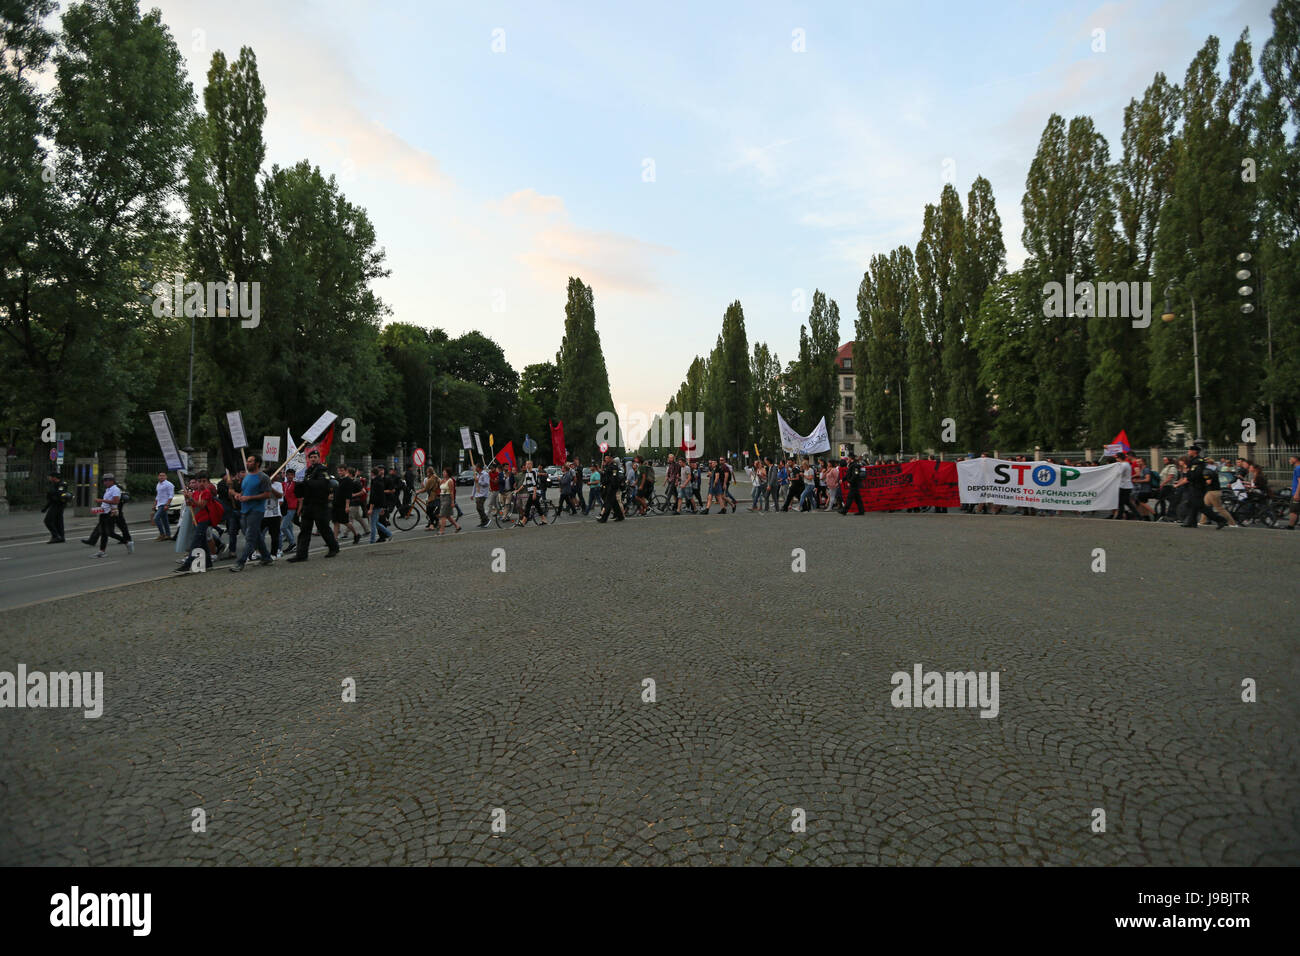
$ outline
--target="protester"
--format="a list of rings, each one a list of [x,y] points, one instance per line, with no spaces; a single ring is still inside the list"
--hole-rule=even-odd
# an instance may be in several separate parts
[[[386,491],[382,468],[375,466],[372,470],[368,491],[367,514],[369,521],[369,529],[370,543],[375,544],[377,535],[383,543],[389,541],[394,537],[384,521],[384,505],[386,497]]]
[[[160,541],[171,540],[172,536],[170,528],[168,513],[172,498],[175,493],[174,485],[168,480],[166,472],[159,472],[155,493],[155,508],[154,521],[159,533],[155,540]]]
[[[616,460],[607,453],[604,457],[604,473],[601,486],[603,493],[603,509],[597,522],[604,523],[612,511],[616,521],[622,521],[625,517],[620,498],[621,484],[624,479],[624,471]]]
[[[206,471],[200,470],[191,485],[183,492],[186,506],[193,514],[193,525],[185,559],[174,571],[181,573],[190,572],[196,559],[201,561],[203,570],[208,570],[212,564],[208,545],[209,533],[221,520],[223,507],[216,498],[215,490]]]
[[[329,526],[331,485],[328,473],[320,460],[320,452],[313,448],[307,455],[307,468],[304,475],[294,487],[299,500],[301,534],[298,538],[297,552],[293,558],[288,559],[289,564],[308,561],[313,524],[328,547],[326,558],[335,557],[339,552],[338,541]]]
[[[56,471],[48,474],[48,484],[45,504],[41,510],[45,514],[44,523],[51,535],[47,543],[65,543],[64,511],[70,498],[66,483]]]
[[[230,569],[231,573],[242,572],[255,547],[260,557],[262,566],[273,565],[274,560],[266,545],[262,532],[266,500],[274,494],[268,477],[262,473],[262,457],[257,454],[248,454],[245,475],[238,492],[233,492],[231,496],[241,508],[240,523],[244,537],[244,549]]]
[[[460,533],[461,529],[454,516],[453,511],[455,499],[456,485],[452,468],[446,467],[443,472],[443,480],[440,485],[439,506],[439,528],[436,535],[442,535],[448,521],[455,529],[455,533]]]
[[[103,497],[94,498],[97,507],[93,510],[98,516],[98,523],[90,538],[82,540],[84,544],[94,546],[99,543],[95,558],[105,558],[108,539],[111,537],[126,547],[128,554],[134,553],[134,545],[127,530],[124,537],[116,532],[119,503],[123,493],[117,485],[113,474],[105,474],[102,479],[105,485]]]
[[[602,473],[600,468],[593,466],[588,477],[588,492],[587,512],[603,506],[602,487]]]
[[[293,528],[299,505],[295,487],[297,471],[293,469],[289,469],[286,474],[282,490],[283,498],[282,507],[283,515],[281,521],[280,535],[277,553],[279,557],[285,550],[293,550],[296,545],[296,538]]]

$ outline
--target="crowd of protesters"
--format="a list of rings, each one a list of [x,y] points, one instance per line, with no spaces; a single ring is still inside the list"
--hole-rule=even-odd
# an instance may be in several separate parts
[[[181,491],[190,516],[186,524],[186,556],[176,571],[189,572],[196,563],[232,558],[231,571],[242,571],[254,556],[265,566],[287,555],[291,564],[308,560],[313,532],[325,542],[327,559],[339,553],[341,541],[381,543],[393,540],[393,516],[418,507],[428,516],[423,530],[441,535],[463,531],[456,479],[451,468],[427,468],[422,478],[411,469],[375,465],[367,476],[357,467],[340,465],[331,473],[312,449],[303,468],[266,475],[260,455],[248,454],[243,468],[212,481],[207,471],[193,474]],[[660,492],[655,463],[640,455],[624,460],[605,454],[600,467],[584,468],[576,457],[566,461],[555,476],[527,460],[518,468],[495,462],[475,465],[469,494],[480,529],[504,515],[515,525],[546,524],[548,514],[600,512],[600,522],[649,512],[702,515],[735,513],[740,505],[734,493],[736,474],[726,458],[694,459],[668,454]],[[1121,452],[1099,461],[1043,458],[1048,463],[1077,468],[1125,462],[1117,508],[1100,517],[1234,527],[1266,513],[1276,518],[1275,501],[1262,467],[1246,459],[1203,459],[1196,445],[1180,458],[1166,457],[1158,472],[1140,457]],[[749,512],[864,512],[858,495],[870,460],[852,455],[843,458],[763,457],[745,466],[750,483]],[[109,473],[93,506],[98,522],[84,544],[97,548],[95,557],[105,556],[110,538],[135,551],[124,513],[130,498]],[[70,497],[65,483],[52,474],[46,510],[51,544],[63,541],[62,512]],[[166,473],[159,473],[154,506],[157,541],[176,541],[167,514],[174,491]],[[1084,515],[1098,513],[964,503],[959,510],[971,514]],[[1292,455],[1286,522],[1277,526],[1294,530],[1300,517],[1300,455]],[[551,504],[547,493],[558,487],[558,502]]]

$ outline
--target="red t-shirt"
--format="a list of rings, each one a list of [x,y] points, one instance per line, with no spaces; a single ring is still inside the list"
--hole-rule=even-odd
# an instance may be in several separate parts
[[[284,488],[283,501],[284,508],[291,510],[295,510],[298,508],[299,500],[294,487],[294,482],[287,481],[283,483]]]
[[[489,476],[490,490],[494,492],[499,492],[501,483],[500,479],[500,475],[498,471],[490,471]]]
[[[196,504],[194,510],[196,522],[213,522],[209,510],[209,503],[214,496],[214,490],[210,484],[204,484],[191,494]]]

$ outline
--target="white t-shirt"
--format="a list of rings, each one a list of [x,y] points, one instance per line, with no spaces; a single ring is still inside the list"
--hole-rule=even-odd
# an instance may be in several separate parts
[[[280,507],[280,499],[273,494],[272,496],[264,500],[265,504],[264,518],[277,518],[281,516]],[[283,483],[276,481],[270,485],[273,491],[283,495]]]
[[[117,505],[121,494],[121,490],[119,486],[115,484],[107,489],[101,497],[107,500],[99,507],[99,513],[104,514],[110,514]]]
[[[169,504],[171,499],[175,493],[174,485],[169,481],[165,479],[156,485],[156,491],[155,508],[162,507]]]
[[[1113,467],[1120,469],[1120,490],[1132,490],[1133,488],[1131,467],[1128,462],[1121,461],[1116,463]]]

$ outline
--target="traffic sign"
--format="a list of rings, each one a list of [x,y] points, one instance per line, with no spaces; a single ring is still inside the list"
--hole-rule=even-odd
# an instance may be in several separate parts
[[[531,455],[538,447],[536,442],[526,435],[524,442],[521,444],[525,453]]]
[[[604,453],[608,451],[609,447],[609,442],[601,442],[599,446],[601,452]]]
[[[426,458],[425,450],[421,448],[418,448],[413,451],[412,458],[413,466],[418,469],[424,466]]]
[[[52,448],[50,451],[50,457],[51,461],[56,461],[58,456],[57,450]]]

